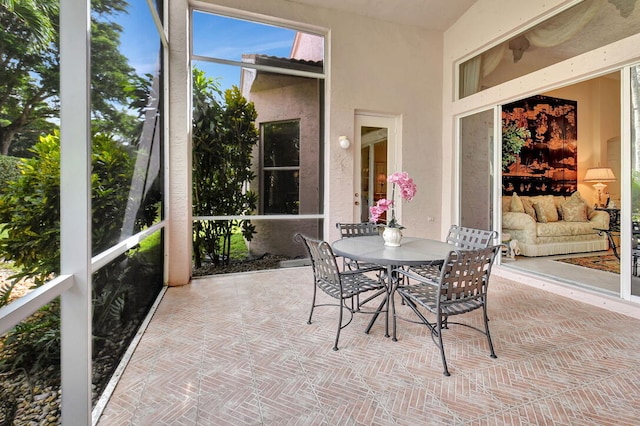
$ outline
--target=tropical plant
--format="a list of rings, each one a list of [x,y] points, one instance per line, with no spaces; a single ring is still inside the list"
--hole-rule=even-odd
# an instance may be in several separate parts
[[[43,137],[32,149],[33,157],[19,162],[20,176],[7,183],[7,191],[0,196],[0,229],[8,233],[0,242],[0,256],[13,263],[18,270],[11,282],[0,287],[0,307],[9,302],[12,290],[18,280],[25,277],[33,279],[34,287],[42,285],[51,275],[59,272],[60,256],[59,227],[60,150],[59,131]],[[92,195],[93,253],[101,252],[119,240],[133,172],[134,158],[130,150],[108,135],[95,134],[92,145]],[[140,292],[154,293],[146,290],[146,286],[140,286],[139,272],[145,268],[144,254],[150,251],[135,249],[123,256],[109,268],[101,268],[92,278],[94,338],[98,340],[95,349],[103,347],[106,336],[130,319],[140,305],[129,307],[133,299],[144,299],[142,305],[149,306],[149,295]],[[59,303],[54,301],[20,324],[4,337],[5,356],[0,364],[5,369],[23,368],[28,371],[59,360]],[[162,245],[155,244],[154,252]],[[156,282],[162,283],[161,276]],[[162,274],[161,268],[156,272]]]
[[[256,177],[251,168],[252,152],[258,140],[258,133],[254,123],[257,116],[254,106],[243,97],[236,86],[222,94],[215,80],[205,76],[204,71],[193,68],[193,130],[192,134],[193,156],[193,215],[208,216],[237,215],[251,214],[256,208],[258,195],[247,189],[247,184]],[[197,221],[194,225],[193,249],[195,266],[201,268],[203,259],[206,255],[215,263],[228,263],[230,258],[231,240],[234,227],[239,226],[245,239],[250,241],[255,232],[255,228],[248,220],[216,220],[214,221]]]
[[[508,171],[509,166],[516,161],[521,150],[526,144],[527,139],[531,137],[531,132],[525,127],[518,126],[518,124],[514,122],[507,123],[503,120],[502,137],[502,165],[503,171]]]
[[[0,192],[4,192],[8,186],[8,183],[14,180],[19,177],[20,173],[19,167],[20,159],[16,157],[6,156],[0,156]]]
[[[60,150],[59,131],[44,137],[30,150],[35,154],[33,158],[23,159],[20,164],[20,177],[8,183],[6,190],[0,197],[0,231],[7,231],[7,236],[0,241],[0,254],[21,270],[15,277],[30,277],[35,279],[36,285],[42,284],[50,275],[59,271],[60,258],[59,245],[59,226]],[[93,201],[92,206],[93,238],[93,252],[97,253],[111,246],[118,241],[129,194],[129,187],[133,171],[133,157],[128,149],[107,135],[98,134],[93,137],[92,172]]]

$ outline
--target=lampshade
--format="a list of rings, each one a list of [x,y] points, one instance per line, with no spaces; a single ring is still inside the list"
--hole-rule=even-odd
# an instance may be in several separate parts
[[[589,168],[586,173],[584,179],[585,182],[612,182],[616,180],[616,178],[611,168],[605,167],[598,167],[594,168]]]

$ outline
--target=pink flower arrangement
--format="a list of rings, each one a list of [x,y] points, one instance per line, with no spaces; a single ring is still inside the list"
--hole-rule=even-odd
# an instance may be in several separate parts
[[[395,213],[394,202],[396,186],[399,188],[401,197],[410,202],[414,197],[417,191],[417,188],[412,178],[405,172],[396,172],[389,176],[387,180],[392,184],[392,195],[390,200],[384,198],[379,200],[374,206],[370,207],[370,222],[378,222],[381,215],[390,209],[391,215],[391,219],[387,221],[387,227],[398,228],[404,228],[396,222]]]

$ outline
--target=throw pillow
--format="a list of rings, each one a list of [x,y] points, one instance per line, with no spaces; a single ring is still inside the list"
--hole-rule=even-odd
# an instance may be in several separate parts
[[[558,214],[554,199],[552,195],[542,196],[533,197],[532,200],[538,221],[543,223],[548,222],[558,222]],[[543,216],[547,220],[542,221],[541,216]],[[538,204],[538,208],[535,208],[535,204]]]
[[[549,221],[546,215],[546,214],[545,210],[541,204],[537,203],[533,203],[533,207],[535,211],[538,223],[539,222],[544,223],[548,223]]]
[[[596,210],[588,204],[582,197],[578,191],[574,191],[576,192],[572,193],[567,202],[579,202],[587,206],[587,215],[590,216],[592,212]]]
[[[509,206],[509,211],[514,212],[519,212],[521,213],[526,212],[525,211],[522,200],[520,198],[517,193],[514,192],[511,198],[510,207]]]
[[[566,202],[561,206],[563,214],[564,221],[571,222],[588,222],[588,217],[587,212],[588,206],[580,202]]]
[[[522,201],[525,213],[532,217],[535,221],[537,220],[536,213],[534,208],[530,200],[528,199],[522,199]]]

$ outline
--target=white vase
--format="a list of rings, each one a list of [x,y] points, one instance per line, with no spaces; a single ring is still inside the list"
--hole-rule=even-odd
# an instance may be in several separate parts
[[[396,247],[400,246],[401,241],[402,237],[401,229],[397,228],[385,227],[382,235],[384,242],[384,246]]]

